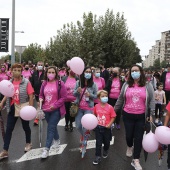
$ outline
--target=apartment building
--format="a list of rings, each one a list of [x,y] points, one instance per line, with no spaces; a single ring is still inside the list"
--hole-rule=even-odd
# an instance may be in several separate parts
[[[153,46],[152,47],[149,51],[149,55],[145,56],[145,61],[144,59],[143,63],[144,68],[147,68],[154,65],[154,61],[157,59],[160,59],[160,63],[165,60],[166,60],[167,63],[170,63],[170,30],[168,31],[162,32],[161,35],[161,39],[155,41],[155,45]]]

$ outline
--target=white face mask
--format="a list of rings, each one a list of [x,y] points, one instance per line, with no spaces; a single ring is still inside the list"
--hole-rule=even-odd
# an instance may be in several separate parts
[[[39,70],[42,70],[43,68],[43,66],[37,66],[38,71]]]

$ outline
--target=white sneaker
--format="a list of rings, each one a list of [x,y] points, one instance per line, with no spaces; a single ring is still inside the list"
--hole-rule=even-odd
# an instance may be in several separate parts
[[[163,116],[166,116],[167,113],[165,112],[164,111]]]
[[[127,147],[126,156],[128,157],[132,157],[133,153],[133,147]]]
[[[155,120],[156,125],[159,121],[159,119],[157,117]]]
[[[140,164],[139,159],[133,159],[131,163],[131,164],[135,169],[136,170],[142,170],[142,168]]]
[[[51,149],[55,149],[59,148],[60,142],[59,138],[58,140],[53,140],[52,144],[50,148]]]
[[[41,157],[42,158],[44,159],[48,157],[49,155],[49,151],[46,149],[44,149],[42,154]]]

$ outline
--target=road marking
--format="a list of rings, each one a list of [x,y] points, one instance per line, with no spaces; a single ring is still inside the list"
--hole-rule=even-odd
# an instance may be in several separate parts
[[[96,148],[96,140],[90,140],[88,141],[87,142],[87,148],[85,149],[89,149]],[[110,140],[110,145],[113,145],[114,143],[114,138],[115,138],[113,135],[111,142]],[[79,148],[72,148],[74,149],[70,149],[69,151],[79,151]],[[102,146],[103,146],[103,145],[102,144]]]
[[[16,161],[17,163],[30,160],[41,158],[41,153],[42,155],[43,148],[36,148],[38,149],[33,149],[23,155],[20,159]],[[59,145],[61,146],[57,149],[50,149],[49,156],[58,155],[58,154],[62,154],[62,153],[66,147],[68,145],[66,144],[62,144],[64,145]]]
[[[58,126],[65,126],[66,122],[65,124],[65,118],[63,118],[59,121]],[[75,122],[73,122],[73,127],[75,127]]]

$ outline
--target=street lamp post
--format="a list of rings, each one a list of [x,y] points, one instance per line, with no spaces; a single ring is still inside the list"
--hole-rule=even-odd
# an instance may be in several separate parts
[[[15,48],[14,50],[15,42],[15,0],[12,0],[12,32],[11,47],[11,64],[12,66],[15,62]]]

